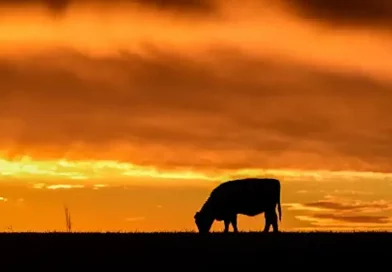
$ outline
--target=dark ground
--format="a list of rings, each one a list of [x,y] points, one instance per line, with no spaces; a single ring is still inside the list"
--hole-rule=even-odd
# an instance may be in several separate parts
[[[153,233],[149,234],[86,233],[49,233],[45,234],[35,233],[0,233],[0,267],[5,271],[15,271],[19,268],[31,270],[36,268],[54,271],[77,270],[94,270],[103,269],[111,271],[157,271],[208,271],[225,268],[232,270],[249,271],[253,270],[262,271],[273,269],[283,270],[292,269],[319,271],[329,268],[338,269],[351,269],[368,270],[381,269],[385,271],[391,271],[392,257],[392,233],[371,232],[365,233],[334,233],[283,233],[275,234],[253,233],[225,234],[219,233],[204,235],[200,235],[196,233]]]

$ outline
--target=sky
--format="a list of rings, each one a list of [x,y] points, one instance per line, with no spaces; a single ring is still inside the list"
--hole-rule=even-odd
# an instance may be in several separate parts
[[[240,0],[164,0],[17,0],[0,0],[0,231],[65,231],[64,204],[70,209],[74,231],[196,231],[193,217],[216,185],[229,179],[245,177],[277,177],[282,183],[283,218],[280,226],[283,231],[322,230],[390,230],[392,226],[392,163],[389,157],[392,151],[391,101],[392,97],[392,3],[388,0]],[[264,228],[264,216],[251,217],[239,216],[239,230],[260,230]],[[223,230],[223,223],[216,222],[212,230]]]

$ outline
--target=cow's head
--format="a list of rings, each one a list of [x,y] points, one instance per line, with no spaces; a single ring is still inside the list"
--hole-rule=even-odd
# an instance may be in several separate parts
[[[206,213],[198,212],[197,211],[194,217],[195,221],[195,222],[197,226],[199,233],[207,233],[209,232],[211,227],[214,220],[214,218],[210,216]]]

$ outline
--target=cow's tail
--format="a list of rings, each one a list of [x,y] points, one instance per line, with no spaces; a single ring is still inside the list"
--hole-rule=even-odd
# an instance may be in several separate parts
[[[281,205],[281,187],[279,182],[278,191],[278,207],[279,221],[281,221],[282,214]]]

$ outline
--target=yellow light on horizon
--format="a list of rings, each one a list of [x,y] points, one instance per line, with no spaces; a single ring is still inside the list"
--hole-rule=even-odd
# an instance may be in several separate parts
[[[71,161],[66,159],[50,160],[35,160],[28,156],[24,156],[16,160],[11,160],[0,157],[0,178],[16,178],[24,180],[40,178],[43,179],[67,179],[71,180],[108,179],[147,178],[169,180],[178,180],[211,181],[209,182],[199,182],[200,185],[237,178],[248,177],[270,177],[281,178],[286,180],[317,181],[325,181],[333,179],[341,179],[345,180],[360,179],[372,179],[381,180],[392,179],[392,173],[367,172],[359,171],[333,171],[323,170],[313,171],[309,170],[279,169],[248,169],[228,170],[224,169],[217,171],[200,170],[196,169],[184,171],[180,169],[176,170],[167,170],[157,167],[137,165],[127,162],[121,162],[110,160],[87,160]]]

